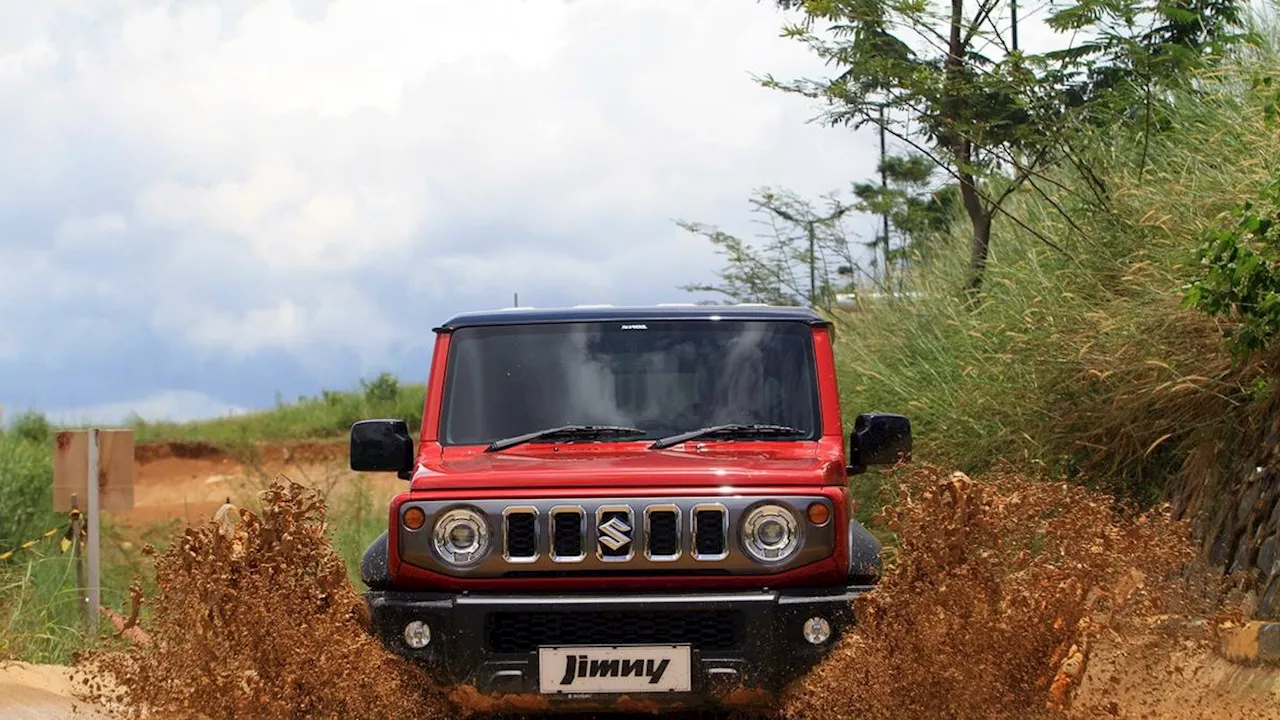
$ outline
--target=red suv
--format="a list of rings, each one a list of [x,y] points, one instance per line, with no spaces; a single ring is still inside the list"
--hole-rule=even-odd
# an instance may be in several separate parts
[[[879,542],[852,517],[848,478],[870,466],[909,458],[911,425],[901,414],[858,415],[846,454],[830,322],[809,309],[750,305],[727,306],[585,307],[555,310],[513,309],[459,315],[438,327],[417,451],[403,419],[363,420],[351,428],[350,465],[355,471],[395,471],[409,484],[390,504],[389,529],[366,550],[361,569],[374,628],[387,647],[422,664],[437,680],[496,695],[532,696],[537,707],[616,708],[620,702],[679,707],[724,704],[727,696],[769,697],[823,657],[854,620],[850,600],[872,589],[880,573]]]

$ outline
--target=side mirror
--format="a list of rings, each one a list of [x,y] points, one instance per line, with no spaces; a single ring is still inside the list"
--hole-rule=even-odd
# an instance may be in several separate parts
[[[387,472],[395,471],[401,479],[411,479],[414,463],[413,442],[406,422],[402,420],[380,419],[358,421],[351,426],[349,456],[350,468],[355,471]]]
[[[850,464],[847,472],[852,474],[864,472],[869,465],[885,465],[909,460],[912,448],[912,434],[910,420],[902,415],[886,413],[865,413],[857,416],[853,430],[850,436]]]

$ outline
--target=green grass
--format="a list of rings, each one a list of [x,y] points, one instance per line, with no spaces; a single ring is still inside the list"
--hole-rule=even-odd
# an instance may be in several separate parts
[[[60,519],[52,510],[52,461],[51,448],[43,438],[25,436],[14,431],[0,432],[0,553],[6,552],[21,543],[33,539],[56,524]]]
[[[345,561],[352,584],[361,591],[367,589],[360,578],[360,559],[369,544],[387,529],[388,515],[386,504],[375,499],[367,481],[358,478],[334,496],[329,504],[329,527],[331,542],[335,550]]]
[[[31,662],[67,664],[75,652],[94,646],[99,642],[88,636],[77,584],[77,562],[72,552],[62,553],[56,536],[0,565],[0,657],[12,657]],[[129,587],[136,578],[146,594],[155,591],[150,560],[140,552],[144,542],[162,549],[174,532],[173,524],[158,525],[144,533],[141,542],[126,540],[108,516],[104,516],[100,548],[101,604],[125,616],[130,613]],[[106,617],[99,617],[99,634],[110,636],[115,628]],[[88,569],[81,558],[82,573]]]

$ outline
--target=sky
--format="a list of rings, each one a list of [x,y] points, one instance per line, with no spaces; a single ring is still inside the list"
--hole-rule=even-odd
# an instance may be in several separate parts
[[[787,16],[766,0],[174,0],[41,0],[0,5],[0,352],[0,404],[8,416],[36,408],[62,422],[118,422],[133,412],[150,419],[183,420],[239,412],[331,388],[349,388],[385,370],[417,383],[427,375],[434,327],[456,312],[521,304],[546,307],[588,303],[641,304],[698,300],[679,286],[712,280],[721,263],[708,242],[675,226],[677,218],[705,222],[745,235],[754,231],[748,198],[759,187],[787,188],[813,199],[873,175],[878,137],[814,124],[816,105],[760,86],[751,76],[822,77],[826,69],[800,43],[779,36]]]

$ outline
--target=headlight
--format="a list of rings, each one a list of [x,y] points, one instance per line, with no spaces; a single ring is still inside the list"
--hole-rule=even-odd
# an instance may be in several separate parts
[[[757,507],[746,514],[742,526],[742,543],[747,553],[760,562],[773,563],[784,561],[797,551],[800,544],[799,525],[795,515],[788,509],[779,505],[770,504]]]
[[[459,567],[468,567],[479,563],[489,552],[491,534],[486,519],[475,511],[464,508],[458,508],[442,514],[435,523],[433,534],[433,543],[438,556],[447,563]]]

